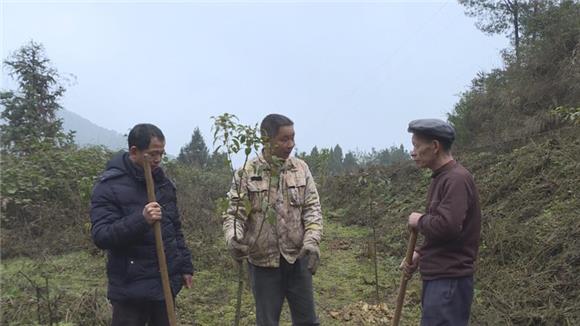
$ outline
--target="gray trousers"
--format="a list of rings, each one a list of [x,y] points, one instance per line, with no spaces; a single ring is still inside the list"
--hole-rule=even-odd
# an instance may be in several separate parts
[[[293,325],[299,326],[316,325],[320,325],[315,311],[312,282],[312,276],[310,272],[307,268],[307,261],[303,259],[299,259],[293,264],[288,263],[281,255],[279,268],[269,268],[261,267],[249,264],[249,272],[251,284],[256,306],[256,321],[258,326],[278,326],[283,303],[285,298],[287,299],[291,314]]]
[[[169,322],[166,307],[165,301],[111,301],[113,308],[112,321],[111,326],[143,326],[147,325],[152,326],[169,326]]]
[[[469,322],[470,312],[473,297],[474,287],[473,276],[438,279],[427,281],[423,281],[422,302],[422,315],[421,326],[467,326]]]

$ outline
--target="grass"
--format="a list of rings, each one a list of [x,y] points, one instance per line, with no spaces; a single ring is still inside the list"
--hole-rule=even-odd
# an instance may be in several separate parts
[[[4,260],[0,266],[2,293],[2,325],[23,325],[48,324],[50,306],[54,321],[59,320],[61,325],[107,325],[110,321],[110,310],[106,298],[105,256],[100,253],[77,252],[34,260],[23,258]],[[374,313],[361,311],[361,303],[375,304],[374,275],[372,260],[368,256],[369,229],[357,226],[345,226],[332,221],[327,221],[321,249],[322,261],[314,280],[316,308],[323,325],[360,325],[363,315]],[[231,325],[235,314],[236,269],[225,254],[216,258],[216,263],[204,269],[200,268],[195,275],[193,289],[183,289],[176,301],[178,316],[181,325],[192,325],[194,320],[196,325]],[[379,280],[381,292],[381,301],[386,302],[387,312],[384,317],[392,311],[398,288],[399,273],[397,269],[400,257],[381,257],[379,261]],[[418,282],[415,278],[410,284],[407,297],[409,302],[402,319],[416,323],[418,316]],[[242,325],[254,325],[255,321],[253,297],[246,281],[243,296]],[[281,317],[281,325],[292,325],[286,302]],[[48,279],[48,296],[45,288]],[[41,295],[37,297],[37,287]]]

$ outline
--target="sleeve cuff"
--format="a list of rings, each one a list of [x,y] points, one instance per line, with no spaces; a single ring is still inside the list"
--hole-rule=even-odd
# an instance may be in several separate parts
[[[420,233],[424,234],[423,232],[424,228],[424,224],[427,218],[427,214],[423,214],[419,219],[417,225],[417,231]]]

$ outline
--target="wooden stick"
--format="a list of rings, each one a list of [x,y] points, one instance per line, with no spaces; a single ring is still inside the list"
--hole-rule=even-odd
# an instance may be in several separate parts
[[[401,277],[399,292],[397,299],[397,303],[396,308],[392,322],[391,326],[398,326],[401,315],[403,305],[404,301],[408,278],[404,271]],[[407,264],[412,265],[412,259],[417,238],[417,231],[411,228],[410,238],[409,238],[407,250],[405,259]]]
[[[234,325],[238,326],[239,324],[240,326],[241,314],[241,305],[243,290],[243,260],[238,262],[237,261],[238,273],[238,284],[236,302],[236,311]]]
[[[163,290],[169,322],[170,326],[177,326],[172,292],[170,286],[167,264],[164,249],[162,237],[161,226],[158,221],[153,224],[158,262],[160,268]],[[155,190],[154,189],[154,181],[152,175],[149,156],[145,154],[144,170],[148,199],[149,202],[156,202]]]

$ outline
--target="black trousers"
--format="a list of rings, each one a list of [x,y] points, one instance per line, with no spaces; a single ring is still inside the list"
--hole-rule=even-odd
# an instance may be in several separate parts
[[[466,326],[469,322],[470,312],[473,296],[473,276],[466,276],[468,277],[436,279],[436,280],[423,281],[422,300],[422,313],[421,326]]]
[[[165,301],[111,301],[113,307],[112,322],[111,326],[169,326],[169,324]]]
[[[319,325],[319,321],[316,315],[314,303],[312,281],[312,276],[310,272],[307,268],[307,260],[299,259],[293,264],[289,264],[281,255],[279,268],[267,268],[256,266],[249,264],[250,278],[256,306],[256,321],[258,326],[275,326],[279,324],[280,315],[284,299],[287,299],[291,314],[293,325],[299,326],[314,325]]]

